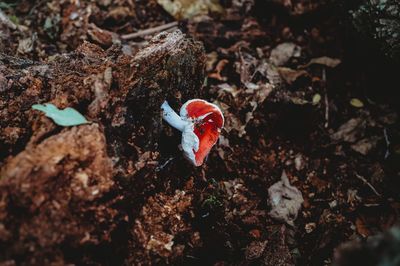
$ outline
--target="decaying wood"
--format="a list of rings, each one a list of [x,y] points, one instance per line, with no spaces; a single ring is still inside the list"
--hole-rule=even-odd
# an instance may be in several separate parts
[[[73,53],[58,56],[48,63],[39,63],[0,54],[0,141],[1,151],[0,160],[9,155],[14,155],[25,147],[26,142],[36,133],[31,129],[41,114],[30,109],[33,104],[51,102],[60,108],[73,107],[93,121],[101,122],[105,127],[111,141],[118,137],[124,138],[124,146],[128,142],[140,147],[150,147],[156,143],[161,121],[159,105],[167,98],[175,105],[197,95],[204,78],[204,52],[201,44],[185,37],[181,32],[177,31],[169,34],[162,33],[153,38],[147,47],[132,56],[124,55],[119,47],[112,47],[106,51],[91,43],[84,43]]]
[[[93,245],[108,245],[113,241],[111,234],[121,223],[129,220],[125,214],[116,211],[113,205],[134,193],[116,186],[116,177],[127,177],[139,192],[142,186],[135,176],[138,169],[145,169],[150,182],[154,181],[156,163],[152,163],[146,170],[147,161],[155,162],[159,154],[156,148],[161,130],[161,115],[160,106],[166,98],[173,106],[197,96],[204,78],[204,52],[201,44],[185,37],[181,32],[162,33],[152,39],[148,46],[132,56],[124,55],[119,46],[115,46],[106,51],[91,43],[84,43],[74,53],[59,55],[46,64],[0,54],[0,250],[0,261],[11,260],[23,254],[22,264],[38,265],[65,264],[65,249],[70,251]],[[59,108],[72,107],[87,117],[91,124],[67,128],[58,127],[40,112],[30,109],[33,104],[51,102]],[[131,204],[129,210],[136,209]]]

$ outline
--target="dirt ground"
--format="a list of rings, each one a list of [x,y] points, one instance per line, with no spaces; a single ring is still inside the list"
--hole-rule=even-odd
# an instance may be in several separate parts
[[[385,57],[351,27],[349,11],[356,3],[344,4],[340,1],[278,1],[244,0],[222,1],[204,14],[191,18],[173,16],[155,0],[43,1],[0,1],[0,8],[10,21],[0,21],[0,265],[166,265],[332,265],[340,247],[349,241],[363,241],[398,224],[400,208],[400,131],[398,98],[396,97],[398,64]],[[160,105],[166,98],[177,111],[181,104],[192,98],[202,98],[219,105],[225,117],[225,125],[218,142],[202,166],[194,167],[184,158],[179,148],[181,133],[162,122]],[[301,209],[280,220],[272,214],[268,191],[271,186],[280,180],[284,171],[289,182],[301,192]],[[51,102],[60,108],[74,107],[92,123],[73,127],[59,127],[40,112],[30,109],[33,104]],[[163,33],[142,31],[166,24],[172,25]],[[129,33],[141,33],[135,37],[128,37]]]

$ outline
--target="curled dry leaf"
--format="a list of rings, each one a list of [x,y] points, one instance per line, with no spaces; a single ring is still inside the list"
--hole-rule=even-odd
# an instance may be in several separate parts
[[[228,79],[225,77],[221,76],[221,71],[224,69],[225,65],[229,63],[230,62],[226,59],[221,59],[217,64],[214,72],[209,74],[208,77],[216,79],[221,81],[225,81]]]
[[[218,93],[220,97],[221,96],[226,92],[230,93],[232,96],[232,97],[236,98],[236,97],[240,92],[240,90],[234,85],[230,85],[226,83],[225,83],[217,85],[219,89]]]
[[[260,258],[264,252],[265,249],[267,244],[267,241],[254,241],[249,244],[246,249],[245,254],[247,260],[254,260]]]
[[[270,59],[269,57],[270,62],[276,66],[282,66],[286,64],[292,57],[300,57],[301,53],[301,47],[293,43],[287,42],[288,43],[283,43],[276,46],[271,52]]]
[[[34,43],[36,38],[34,37],[27,37],[29,38],[21,39],[19,42],[18,47],[17,49],[18,53],[23,54],[27,54],[33,51]]]
[[[157,0],[158,4],[159,4],[170,14],[177,19],[187,19],[192,18],[196,16],[203,15],[207,15],[209,11],[219,13],[223,13],[223,9],[220,5],[217,0],[200,0],[196,1],[188,0]]]
[[[89,24],[88,32],[87,33],[91,40],[100,45],[103,47],[110,47],[113,43],[117,43],[121,41],[118,40],[118,35],[114,33],[104,29],[98,28],[95,24],[91,23],[92,24]]]
[[[363,134],[366,126],[366,124],[364,120],[360,118],[352,118],[344,124],[340,126],[338,130],[333,134],[331,136],[332,139],[336,141],[354,142],[359,139],[359,136]]]
[[[299,67],[300,68],[305,68],[311,65],[315,64],[324,65],[328,67],[334,68],[335,67],[341,63],[341,61],[340,59],[332,58],[325,56],[317,58],[315,58],[311,59],[309,63],[306,64]]]
[[[363,155],[367,155],[373,148],[375,148],[379,139],[378,137],[372,137],[368,138],[365,138],[360,140],[351,146],[352,149],[357,152]]]
[[[273,218],[277,220],[285,222],[290,225],[294,226],[294,221],[297,217],[299,211],[304,200],[300,191],[295,187],[291,185],[284,170],[281,177],[281,180],[274,184],[268,189],[269,201],[271,208],[269,215]]]
[[[291,84],[296,81],[299,77],[303,76],[307,76],[309,74],[304,70],[295,70],[288,68],[284,67],[280,67],[279,66],[278,71],[280,75],[286,83]]]

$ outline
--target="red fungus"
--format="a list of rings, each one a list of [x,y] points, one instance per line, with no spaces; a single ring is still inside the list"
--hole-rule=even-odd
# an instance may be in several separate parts
[[[208,154],[217,141],[224,123],[224,118],[222,112],[216,105],[200,99],[188,100],[181,108],[179,117],[165,101],[162,106],[163,117],[170,125],[183,132],[182,135],[182,147],[185,155],[194,165],[199,166],[201,165]]]

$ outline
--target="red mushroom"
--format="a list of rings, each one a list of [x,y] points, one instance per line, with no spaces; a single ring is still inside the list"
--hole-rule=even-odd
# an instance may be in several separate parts
[[[222,112],[216,105],[200,99],[194,99],[186,102],[180,109],[180,116],[178,116],[165,100],[161,107],[163,111],[163,119],[175,128],[182,132],[182,147],[185,157],[189,159],[195,166],[200,166],[210,151],[217,141],[224,123],[224,118]]]

